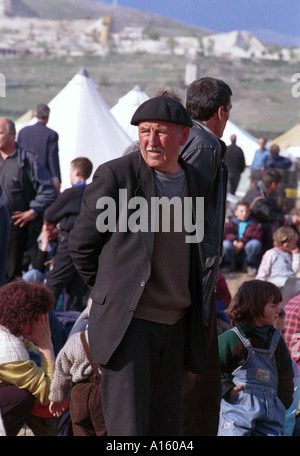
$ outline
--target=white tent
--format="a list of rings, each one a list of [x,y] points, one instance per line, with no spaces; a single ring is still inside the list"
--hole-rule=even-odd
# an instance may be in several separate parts
[[[288,156],[292,159],[300,159],[300,122],[299,124],[294,125],[291,129],[271,141],[270,144],[277,144],[280,148],[280,154],[283,155]]]
[[[99,165],[107,161],[121,156],[126,148],[133,142],[130,138],[114,118],[92,80],[90,79],[86,70],[82,68],[70,81],[48,104],[50,111],[49,121],[47,125],[59,134],[59,154],[62,183],[61,190],[70,187],[70,163],[74,158],[82,156],[88,157],[93,164],[93,173]],[[37,119],[33,118],[28,124],[34,123]]]
[[[246,131],[242,129],[230,121],[228,121],[225,128],[222,138],[226,145],[230,145],[231,143],[230,139],[231,135],[236,135],[237,138],[236,143],[239,147],[241,147],[243,151],[245,156],[246,166],[251,166],[256,150],[259,148],[257,139]]]
[[[114,117],[120,125],[133,141],[136,141],[138,138],[138,127],[130,124],[132,116],[138,107],[144,102],[150,98],[137,84],[134,88],[125,95],[119,99],[117,103],[111,108],[111,112]]]

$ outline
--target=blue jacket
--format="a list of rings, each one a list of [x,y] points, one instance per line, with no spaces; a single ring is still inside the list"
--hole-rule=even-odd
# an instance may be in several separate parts
[[[292,164],[291,160],[287,157],[282,157],[284,156],[270,154],[267,158],[265,162],[265,169],[273,168],[286,170],[291,168]]]

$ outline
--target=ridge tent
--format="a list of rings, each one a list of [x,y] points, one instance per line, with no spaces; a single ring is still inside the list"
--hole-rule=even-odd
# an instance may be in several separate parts
[[[109,109],[103,99],[92,80],[90,79],[86,70],[82,68],[61,91],[49,102],[50,114],[48,126],[59,133],[59,153],[62,178],[62,187],[66,188],[70,186],[69,174],[71,160],[77,157],[84,156],[89,158],[93,164],[93,174],[97,167],[101,164],[112,159],[120,157],[124,151],[132,142],[131,140],[112,116]]]
[[[129,92],[119,99],[117,103],[110,109],[111,113],[123,129],[133,141],[138,140],[138,127],[130,124],[132,116],[138,107],[145,101],[149,99],[149,97],[137,84]]]

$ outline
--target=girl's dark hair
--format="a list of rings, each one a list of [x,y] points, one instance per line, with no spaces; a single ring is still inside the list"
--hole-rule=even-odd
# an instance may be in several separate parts
[[[227,311],[228,315],[231,319],[234,326],[238,324],[243,324],[251,322],[253,323],[253,317],[264,315],[264,308],[268,300],[272,297],[274,298],[274,303],[278,303],[282,301],[282,297],[281,292],[277,286],[270,282],[258,280],[249,280],[251,281],[246,281],[241,284],[236,294],[230,304]]]
[[[26,323],[31,323],[38,318],[39,315],[47,313],[54,308],[55,301],[54,294],[47,288],[44,285],[36,283],[28,283],[21,280],[4,285],[0,289],[0,325],[5,326],[14,336],[21,336],[23,328]]]

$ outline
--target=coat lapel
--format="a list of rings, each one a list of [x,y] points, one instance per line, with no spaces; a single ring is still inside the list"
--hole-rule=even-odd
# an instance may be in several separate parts
[[[147,254],[150,264],[152,261],[152,257],[154,246],[154,233],[151,229],[151,198],[155,196],[155,188],[153,171],[145,162],[140,152],[136,172],[136,176],[138,183],[137,187],[135,191],[135,196],[139,198],[140,197],[146,201],[147,205],[148,226],[147,230],[140,230],[140,234],[142,238]]]

